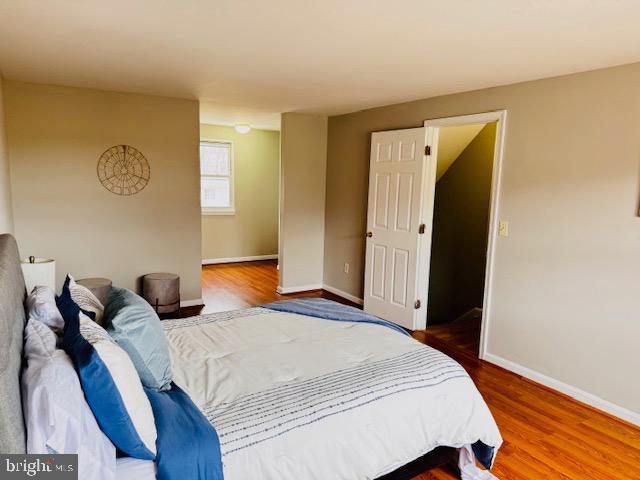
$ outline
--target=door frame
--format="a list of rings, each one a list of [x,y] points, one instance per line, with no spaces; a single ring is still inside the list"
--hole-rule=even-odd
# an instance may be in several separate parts
[[[487,249],[485,273],[485,283],[483,301],[483,311],[481,321],[480,343],[478,355],[480,359],[485,359],[487,351],[488,332],[490,323],[494,265],[496,242],[498,233],[499,209],[501,190],[502,169],[506,128],[507,110],[497,110],[487,112],[465,115],[437,118],[424,121],[424,126],[427,130],[428,143],[433,138],[437,143],[439,129],[443,127],[457,126],[478,123],[487,123],[496,122],[496,133],[491,184]],[[430,262],[431,252],[427,251],[418,256],[424,263],[425,253]],[[428,144],[435,150],[437,160],[437,145]],[[428,294],[428,279],[426,285],[426,291],[421,292]],[[427,202],[429,198],[423,197],[423,202]]]

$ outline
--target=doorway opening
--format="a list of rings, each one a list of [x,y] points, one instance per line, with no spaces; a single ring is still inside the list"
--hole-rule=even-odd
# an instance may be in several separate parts
[[[433,200],[432,238],[429,255],[430,260],[426,334],[441,340],[461,351],[482,358],[486,347],[485,335],[490,309],[490,285],[494,243],[496,234],[498,181],[501,162],[505,111],[441,119],[425,122],[432,139],[436,161],[436,179]]]
[[[434,337],[442,328],[448,344],[452,344],[452,325],[471,336],[463,341],[473,356],[485,357],[488,330],[491,316],[491,296],[493,261],[496,240],[502,156],[503,151],[506,110],[478,114],[427,120],[423,127],[406,129],[372,132],[371,141],[364,279],[364,311],[398,324],[412,331]],[[435,228],[443,239],[437,238],[433,246],[439,265],[435,267],[430,287],[430,272],[432,257],[432,235]],[[438,198],[438,212],[434,209],[437,179],[442,182]],[[502,235],[509,235],[506,221],[500,230]],[[466,320],[472,329],[460,328]],[[450,256],[446,257],[446,249],[453,250]],[[481,151],[479,158],[470,158]]]
[[[480,333],[484,295],[486,258],[488,238],[488,220],[496,129],[496,122],[444,127],[439,131],[437,165],[432,231],[431,258],[427,312],[428,328],[431,333],[446,336],[449,342],[476,355],[479,351]]]
[[[265,283],[270,280],[271,267],[275,267],[278,262],[280,157],[280,114],[264,112],[246,108],[200,103],[200,143],[199,147],[200,177],[202,292],[203,312],[218,311],[222,308],[231,309],[244,305],[232,287],[235,282],[244,282],[244,277],[235,273],[256,272],[264,277]]]

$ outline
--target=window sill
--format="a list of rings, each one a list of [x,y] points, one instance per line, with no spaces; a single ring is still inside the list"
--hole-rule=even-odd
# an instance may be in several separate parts
[[[232,216],[236,214],[235,209],[215,209],[207,210],[203,209],[200,213],[204,216]]]

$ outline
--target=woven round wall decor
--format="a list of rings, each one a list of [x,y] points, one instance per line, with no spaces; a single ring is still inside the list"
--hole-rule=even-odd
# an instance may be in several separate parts
[[[148,161],[142,153],[134,147],[126,145],[117,145],[108,149],[100,156],[97,167],[97,171],[98,177],[102,185],[109,191],[115,194],[127,196],[136,194],[145,188],[150,179],[150,169]]]

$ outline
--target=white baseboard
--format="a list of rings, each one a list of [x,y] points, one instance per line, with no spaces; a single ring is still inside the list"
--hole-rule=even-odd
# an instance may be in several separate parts
[[[289,294],[309,291],[318,290],[322,289],[351,301],[357,304],[362,305],[364,300],[360,298],[338,289],[325,284],[312,284],[310,285],[297,286],[289,287],[284,287],[278,286],[276,291],[280,294]]]
[[[264,260],[278,259],[278,254],[270,254],[268,255],[262,255],[239,257],[216,258],[206,259],[202,259],[202,265],[220,264],[227,263],[234,263]]]
[[[182,307],[186,307],[204,305],[203,300],[204,299],[200,298],[199,299],[185,300],[180,301],[180,306]]]
[[[490,353],[485,353],[483,360],[494,364],[567,395],[594,408],[598,409],[635,425],[640,426],[640,412],[635,412],[624,407],[615,404],[590,393],[533,370],[511,361]]]
[[[287,294],[303,292],[315,290],[319,290],[323,288],[322,284],[312,284],[310,285],[296,286],[290,287],[286,287],[278,286],[276,290],[278,294]]]
[[[359,305],[363,305],[363,299],[353,295],[331,286],[324,284],[321,287],[325,290],[336,295],[351,301]]]

